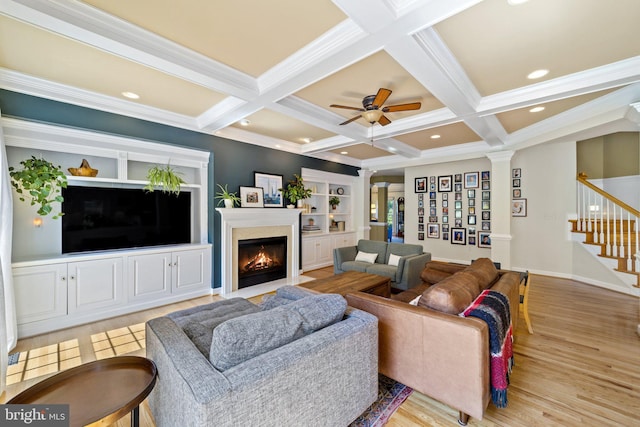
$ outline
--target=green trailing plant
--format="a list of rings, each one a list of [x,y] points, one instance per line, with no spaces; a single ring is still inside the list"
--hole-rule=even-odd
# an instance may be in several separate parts
[[[311,197],[312,192],[311,189],[305,189],[304,184],[303,178],[296,174],[294,174],[294,179],[289,181],[286,188],[280,188],[279,191],[281,191],[284,197],[291,201],[294,205],[298,200],[302,200]]]
[[[161,187],[161,191],[178,195],[181,190],[181,185],[186,183],[179,175],[181,174],[175,171],[168,163],[166,166],[155,166],[149,169],[147,175],[148,184],[143,188],[149,192],[153,192],[156,187]]]
[[[220,199],[218,202],[218,206],[226,200],[230,200],[234,203],[232,206],[236,204],[240,204],[241,199],[237,196],[236,191],[232,193],[228,191],[227,184],[223,187],[220,183],[216,185],[221,189],[217,194],[216,192],[215,198]]]
[[[62,170],[60,165],[56,166],[50,162],[43,159],[34,156],[19,163],[23,168],[19,170],[9,166],[9,171],[12,185],[16,190],[21,201],[25,201],[29,197],[31,206],[39,205],[37,212],[40,216],[45,216],[53,212],[52,202],[62,203],[64,200],[61,194],[61,189],[67,187],[67,178]],[[62,212],[54,213],[52,218],[56,219],[65,214]]]
[[[331,196],[329,199],[329,204],[335,209],[340,203],[340,198],[339,198],[336,196]]]

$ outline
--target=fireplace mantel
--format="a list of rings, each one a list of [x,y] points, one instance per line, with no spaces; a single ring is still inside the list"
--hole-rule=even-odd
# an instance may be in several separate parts
[[[216,208],[221,217],[221,294],[226,295],[235,291],[234,282],[237,287],[237,278],[233,279],[236,273],[237,259],[234,259],[236,252],[234,245],[234,234],[242,230],[243,238],[251,237],[251,229],[255,230],[257,238],[261,236],[271,227],[286,228],[290,249],[288,249],[287,272],[287,279],[293,279],[299,276],[299,262],[300,242],[299,238],[300,218],[300,210],[296,209],[262,208]]]

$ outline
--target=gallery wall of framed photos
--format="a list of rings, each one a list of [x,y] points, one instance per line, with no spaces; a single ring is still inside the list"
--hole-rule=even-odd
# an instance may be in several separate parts
[[[417,240],[422,241],[429,239],[438,239],[448,242],[453,245],[470,245],[482,248],[491,248],[490,236],[491,230],[491,171],[487,170],[460,172],[449,175],[437,175],[423,176],[414,178],[414,192],[417,198]]]

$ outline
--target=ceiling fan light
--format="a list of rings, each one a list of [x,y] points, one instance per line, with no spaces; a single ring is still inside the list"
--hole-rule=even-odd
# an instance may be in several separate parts
[[[362,113],[362,116],[367,122],[372,123],[376,122],[382,117],[383,113],[381,110],[371,109],[373,110],[368,110]]]

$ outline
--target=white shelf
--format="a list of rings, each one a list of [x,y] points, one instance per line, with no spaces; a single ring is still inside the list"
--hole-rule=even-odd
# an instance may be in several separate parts
[[[137,187],[143,187],[147,185],[149,181],[139,180],[123,180],[115,178],[86,177],[81,176],[67,176],[67,179],[70,185],[79,184],[112,184],[129,185]],[[181,187],[186,188],[200,189],[202,186],[198,184],[182,184]]]

